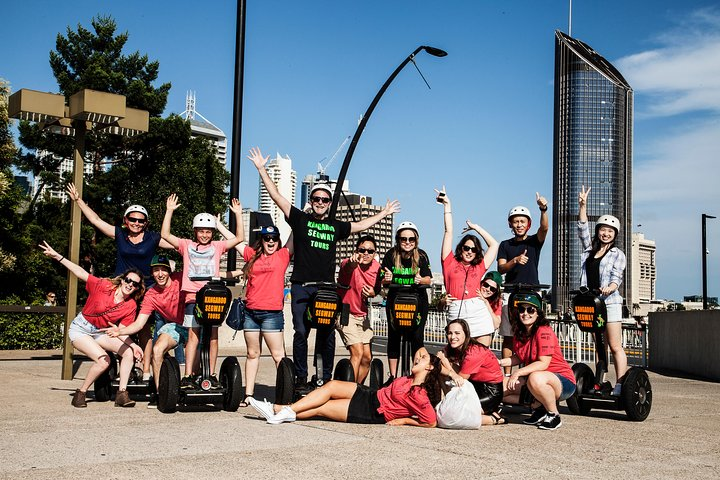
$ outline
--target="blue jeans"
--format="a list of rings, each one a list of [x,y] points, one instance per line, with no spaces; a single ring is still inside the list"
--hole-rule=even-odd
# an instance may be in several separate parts
[[[295,365],[297,377],[308,377],[307,357],[308,353],[308,344],[307,340],[310,332],[309,324],[306,322],[305,313],[310,296],[319,289],[315,286],[303,286],[299,284],[292,284],[291,291],[292,300],[291,305],[294,331],[293,342],[293,360]],[[322,350],[323,370],[322,374],[324,381],[331,380],[333,371],[335,344],[335,328],[330,328],[316,330],[316,350]]]
[[[153,315],[155,323],[155,328],[154,333],[153,342],[157,340],[159,330],[167,323],[165,319],[157,312],[153,312]],[[178,344],[175,348],[175,358],[179,364],[185,364],[185,356],[184,345]]]

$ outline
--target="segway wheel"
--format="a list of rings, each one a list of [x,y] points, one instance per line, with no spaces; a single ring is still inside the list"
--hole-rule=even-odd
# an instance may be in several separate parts
[[[294,389],[295,379],[295,367],[292,359],[285,357],[279,362],[277,370],[276,377],[275,402],[280,405],[288,405],[292,403],[295,393]]]
[[[383,383],[384,375],[384,366],[382,360],[378,358],[376,358],[371,361],[370,368],[370,388],[376,390],[380,389]]]
[[[174,358],[168,356],[163,361],[160,371],[157,396],[157,406],[159,411],[163,413],[173,413],[177,410],[177,406],[179,395],[179,385],[180,379],[178,374],[179,366]]]
[[[648,416],[650,412],[652,403],[652,391],[650,382],[646,372],[643,368],[633,367],[626,373],[621,392],[622,403],[629,418],[634,421],[644,421]]]
[[[117,375],[117,363],[115,355],[111,352],[107,352],[109,357],[109,367],[94,381],[94,397],[96,402],[106,402],[110,400],[112,395],[112,381]]]
[[[220,371],[220,382],[224,390],[223,399],[223,410],[232,412],[237,411],[241,400],[242,390],[242,379],[241,368],[235,356],[229,356],[223,362]]]
[[[349,359],[343,357],[337,364],[334,371],[333,379],[336,380],[351,382],[355,382],[354,370],[351,363]]]
[[[572,396],[566,400],[567,406],[571,413],[578,415],[587,415],[590,411],[590,406],[584,402],[581,396],[589,393],[595,382],[595,377],[591,368],[587,365],[583,363],[575,363],[572,367],[576,382],[576,389]]]

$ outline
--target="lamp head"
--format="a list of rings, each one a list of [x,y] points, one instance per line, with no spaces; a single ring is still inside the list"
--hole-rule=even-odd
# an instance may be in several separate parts
[[[434,47],[428,46],[423,46],[422,48],[429,54],[438,57],[442,57],[447,56],[447,52],[443,50]]]

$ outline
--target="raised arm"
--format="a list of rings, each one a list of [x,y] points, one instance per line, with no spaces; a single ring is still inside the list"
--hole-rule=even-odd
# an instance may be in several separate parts
[[[80,281],[87,282],[90,274],[80,266],[72,262],[57,252],[44,240],[39,246],[45,255],[57,261],[75,275]]]
[[[547,212],[548,208],[548,203],[546,199],[537,192],[536,193],[536,201],[541,213],[540,220],[540,225],[537,232],[537,236],[540,243],[542,243],[545,241],[549,228],[549,221]]]
[[[165,240],[175,249],[179,248],[180,239],[171,233],[171,225],[173,213],[181,204],[179,204],[177,195],[173,193],[168,198],[166,202],[166,210],[161,229],[161,237]]]
[[[286,217],[289,217],[291,208],[292,206],[289,200],[282,196],[278,190],[276,185],[269,176],[265,168],[265,166],[270,156],[263,157],[259,147],[255,147],[250,150],[248,157],[256,167],[263,183],[270,196]]]
[[[68,195],[71,200],[75,201],[82,212],[89,221],[93,225],[105,235],[111,238],[115,239],[115,227],[101,219],[81,198],[77,189],[73,183],[68,183],[66,190]]]
[[[216,226],[218,231],[224,238],[228,239],[232,239],[236,237],[236,235],[229,231],[229,230],[222,222],[222,216],[217,214],[216,222]],[[247,244],[243,241],[234,247],[242,255]],[[242,227],[241,225],[243,236],[244,238],[244,224]]]
[[[233,198],[229,207],[231,212],[235,215],[236,223],[236,232],[233,238],[228,238],[226,241],[226,247],[228,250],[237,246],[246,239],[244,239],[245,236],[243,223],[242,218],[242,206],[237,198]]]
[[[441,246],[441,260],[443,260],[452,253],[453,222],[452,219],[451,203],[449,198],[446,194],[445,187],[444,185],[441,191],[435,189],[437,202],[442,204],[444,211],[443,215],[444,221],[444,233]]]
[[[579,222],[584,223],[588,223],[587,210],[587,201],[591,188],[585,189],[584,185],[582,185],[581,193],[580,191],[579,196]]]
[[[400,203],[396,200],[392,201],[388,200],[385,207],[377,214],[363,219],[357,222],[351,223],[351,233],[356,233],[364,231],[370,228],[384,218],[392,214],[400,212]]]
[[[496,259],[500,243],[478,224],[474,224],[468,220],[466,222],[466,227],[462,233],[472,230],[478,233],[485,242],[488,247],[483,257],[483,261],[486,269],[490,269],[491,265]]]

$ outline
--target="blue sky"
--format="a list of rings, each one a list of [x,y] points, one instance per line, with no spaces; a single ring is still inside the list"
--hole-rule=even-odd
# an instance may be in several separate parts
[[[445,184],[452,200],[457,232],[466,217],[482,225],[500,241],[510,235],[505,219],[508,208],[520,203],[534,208],[535,191],[552,198],[552,146],[554,29],[568,30],[568,1],[338,1],[248,0],[241,180],[241,202],[256,208],[258,176],[244,154],[256,144],[266,153],[289,155],[300,177],[315,170],[317,162],[332,155],[346,136],[353,134],[360,117],[389,73],[420,44],[444,48],[450,55],[441,59],[420,53],[416,61],[433,89],[429,90],[411,64],[402,71],[378,105],[357,147],[349,173],[352,190],[379,199],[398,198],[403,209],[397,220],[413,220],[421,229],[421,247],[428,251],[437,270],[442,226],[441,206],[435,205],[433,188]],[[720,216],[717,157],[720,150],[720,9],[714,1],[574,1],[572,35],[585,42],[618,67],[635,91],[634,185],[634,230],[657,242],[658,297],[681,299],[682,295],[701,293],[701,212]],[[232,126],[235,2],[85,1],[57,2],[8,0],[4,5],[5,22],[0,33],[0,76],[10,81],[12,88],[58,91],[47,60],[58,33],[79,23],[89,28],[92,16],[109,13],[130,36],[126,52],[139,51],[160,62],[160,81],[173,83],[166,113],[183,111],[186,90],[196,91],[198,111],[229,134]],[[720,295],[720,219],[708,221],[709,294]],[[540,264],[540,281],[551,281],[551,245],[546,243]],[[328,173],[337,174],[344,151]]]

